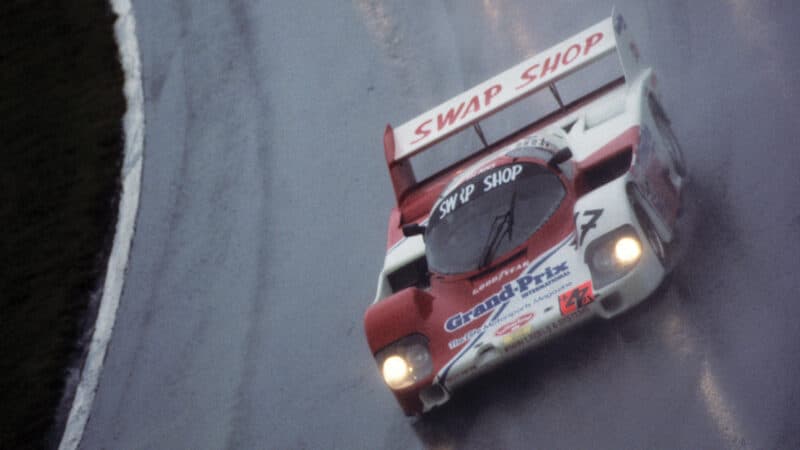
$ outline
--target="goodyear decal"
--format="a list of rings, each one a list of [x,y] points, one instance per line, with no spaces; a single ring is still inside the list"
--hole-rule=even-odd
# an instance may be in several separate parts
[[[496,283],[501,279],[505,277],[514,273],[522,270],[531,263],[528,261],[523,261],[513,266],[506,268],[502,269],[501,271],[482,283],[472,291],[472,295],[477,295],[481,291]]]

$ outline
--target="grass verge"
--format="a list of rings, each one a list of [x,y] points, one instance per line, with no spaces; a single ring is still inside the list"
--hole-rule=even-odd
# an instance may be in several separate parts
[[[5,0],[0,7],[0,221],[3,233],[0,243],[0,431],[0,448],[36,448],[57,445],[59,430],[53,432],[55,413],[64,390],[67,366],[83,351],[78,344],[83,328],[94,323],[89,305],[91,293],[101,287],[116,221],[122,156],[121,118],[126,107],[122,91],[123,77],[113,36],[114,16],[106,0]]]

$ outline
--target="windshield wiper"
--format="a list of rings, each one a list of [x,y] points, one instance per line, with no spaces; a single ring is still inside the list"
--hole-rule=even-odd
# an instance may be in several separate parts
[[[507,211],[503,214],[496,216],[493,221],[488,235],[488,239],[484,247],[479,268],[485,268],[494,258],[494,254],[497,250],[502,242],[502,238],[507,234],[509,242],[512,238],[516,195],[516,191],[513,191],[509,207]]]

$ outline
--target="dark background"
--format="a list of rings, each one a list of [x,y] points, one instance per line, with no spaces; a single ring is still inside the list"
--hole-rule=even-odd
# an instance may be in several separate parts
[[[59,443],[59,420],[53,419],[68,412],[82,353],[84,331],[90,330],[116,222],[122,147],[121,119],[125,109],[122,87],[122,76],[112,32],[113,16],[106,0],[9,0],[0,4],[0,231],[0,448],[35,448]],[[55,413],[61,403],[61,414]]]

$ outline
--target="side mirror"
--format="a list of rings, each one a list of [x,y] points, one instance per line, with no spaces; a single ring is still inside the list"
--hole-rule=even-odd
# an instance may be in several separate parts
[[[414,223],[412,224],[407,224],[402,227],[403,236],[408,237],[424,234],[427,227],[419,224]]]
[[[556,167],[572,158],[573,155],[571,151],[567,146],[553,154],[553,155],[548,162],[548,165],[552,167]]]

